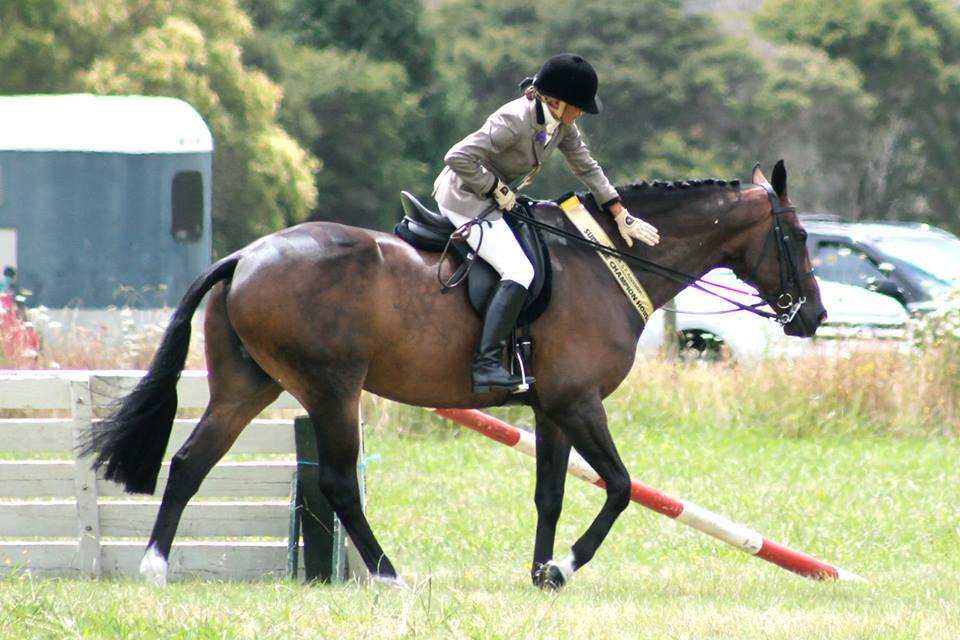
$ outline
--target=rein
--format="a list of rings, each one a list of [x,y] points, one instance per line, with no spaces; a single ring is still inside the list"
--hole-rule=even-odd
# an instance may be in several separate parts
[[[781,277],[776,306],[785,311],[778,313],[765,311],[760,308],[766,304],[762,301],[752,305],[747,305],[727,297],[703,286],[704,284],[732,290],[728,287],[707,282],[696,277],[649,260],[596,242],[547,223],[537,220],[533,216],[511,211],[505,214],[528,223],[542,230],[591,248],[595,250],[636,264],[643,270],[700,290],[733,305],[736,309],[714,313],[727,313],[739,310],[747,311],[764,318],[775,319],[781,326],[789,323],[796,315],[806,298],[801,296],[795,303],[791,294],[786,291],[786,272],[791,283],[798,286],[801,281],[813,276],[812,270],[804,274],[798,274],[793,257],[786,242],[781,220],[781,214],[795,212],[795,207],[781,207],[775,193],[769,184],[762,184],[770,200],[774,219],[772,233],[778,246]]]

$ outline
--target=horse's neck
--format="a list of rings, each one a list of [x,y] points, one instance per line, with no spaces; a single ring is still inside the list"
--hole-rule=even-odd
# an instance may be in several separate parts
[[[649,282],[648,293],[655,307],[660,307],[674,297],[689,284],[689,278],[698,278],[719,264],[722,257],[721,244],[717,241],[718,231],[714,229],[703,229],[689,232],[678,241],[664,242],[662,247],[651,260],[672,270],[676,277],[671,278],[653,275],[648,271],[639,268],[638,278],[643,282]]]
[[[675,194],[664,194],[659,198],[644,194],[624,194],[624,203],[630,211],[658,227],[662,240],[660,244],[650,249],[643,249],[642,256],[677,273],[677,278],[657,275],[642,265],[634,263],[632,267],[639,280],[644,286],[655,307],[660,307],[687,286],[681,276],[698,277],[720,264],[726,248],[739,230],[739,222],[733,212],[739,199],[737,189],[728,187],[700,188],[686,196]]]
[[[625,248],[613,218],[601,210],[590,200],[585,202],[588,211],[620,249],[641,257],[646,261],[670,269],[677,277],[656,273],[655,269],[633,260],[626,261],[646,292],[654,307],[658,308],[670,300],[687,285],[686,279],[699,277],[722,262],[736,235],[741,231],[745,221],[740,214],[740,189],[729,187],[701,187],[688,194],[636,193],[629,189],[621,189],[623,204],[633,213],[659,228],[661,243],[652,248],[635,242],[632,250]],[[584,251],[582,246],[574,246],[564,239],[548,238],[552,251],[565,268],[586,269],[600,274],[597,281],[608,283],[612,291],[617,291],[625,310],[631,307],[626,295],[620,293],[615,278],[608,273],[608,267],[591,251]],[[562,227],[564,215],[559,207],[544,204],[537,215],[546,222]],[[639,334],[641,323],[635,327]]]

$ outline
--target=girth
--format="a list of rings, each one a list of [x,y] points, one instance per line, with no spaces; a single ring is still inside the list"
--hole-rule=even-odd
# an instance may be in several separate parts
[[[537,319],[546,309],[550,301],[552,274],[548,249],[538,228],[512,216],[505,216],[521,247],[533,266],[535,273],[526,301],[518,319],[518,326],[528,325]],[[427,208],[408,192],[402,191],[401,202],[405,216],[394,228],[395,234],[413,246],[423,251],[440,252],[446,247],[450,236],[455,229],[453,223],[442,215]],[[496,283],[500,280],[499,274],[483,260],[475,260],[476,256],[466,242],[450,242],[451,252],[459,262],[474,261],[467,278],[468,297],[474,310],[481,316]],[[518,198],[518,202],[529,209],[531,205],[529,200]]]

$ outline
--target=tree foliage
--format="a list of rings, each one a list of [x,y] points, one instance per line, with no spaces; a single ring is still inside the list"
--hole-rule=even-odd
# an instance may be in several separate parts
[[[392,229],[399,215],[398,193],[403,189],[429,194],[434,176],[440,170],[445,145],[449,146],[457,111],[452,105],[456,98],[436,69],[434,35],[423,27],[421,3],[404,0],[274,0],[274,4],[251,2],[251,10],[256,12],[258,33],[247,45],[246,59],[281,84],[285,96],[280,116],[285,127],[321,161],[316,180],[318,199],[310,218],[317,220],[332,220],[386,230]]]
[[[434,68],[434,41],[422,28],[422,7],[420,2],[405,0],[290,0],[290,8],[279,18],[285,30],[293,35],[298,43],[317,49],[333,48],[361,52],[373,59],[398,62],[416,84],[431,82]]]
[[[683,0],[609,0],[604,2],[500,0],[178,0],[5,0],[0,7],[0,93],[53,92],[143,93],[178,96],[193,104],[209,123],[215,138],[215,244],[220,254],[259,235],[310,217],[386,229],[395,222],[400,188],[427,195],[447,149],[503,103],[519,95],[517,83],[555,52],[577,50],[597,66],[605,112],[580,121],[592,150],[614,182],[713,176],[746,178],[754,160],[768,166],[783,156],[791,169],[791,191],[803,209],[888,218],[917,215],[960,229],[951,204],[960,194],[952,152],[960,133],[960,18],[954,0],[855,0],[847,2],[767,0],[757,15],[755,34],[733,33],[708,14],[698,14]],[[548,198],[581,186],[557,159],[536,182],[532,195]]]
[[[840,3],[817,0],[802,3],[769,0],[757,16],[760,29],[780,42],[801,43],[821,50],[835,63],[853,65],[860,73],[864,90],[872,97],[872,107],[860,127],[869,132],[870,143],[857,150],[862,169],[856,178],[858,188],[857,202],[850,212],[873,217],[913,217],[920,215],[955,228],[959,227],[955,204],[960,195],[960,173],[954,160],[956,140],[960,139],[960,114],[955,107],[960,101],[960,13],[952,0],[856,0]]]
[[[626,0],[592,3],[558,0],[547,5],[505,0],[478,3],[470,0],[445,0],[432,18],[436,29],[451,36],[441,41],[441,59],[462,77],[474,95],[473,127],[503,102],[517,95],[516,84],[524,75],[532,75],[546,57],[563,50],[580,52],[598,69],[605,110],[600,116],[586,116],[580,121],[595,155],[615,181],[715,176],[744,178],[755,160],[767,165],[784,156],[790,166],[804,166],[805,171],[796,172],[798,193],[811,190],[810,207],[833,202],[847,187],[827,178],[830,169],[819,169],[836,160],[850,160],[828,141],[852,135],[848,122],[868,107],[851,64],[831,69],[825,56],[813,50],[791,48],[760,56],[746,40],[726,34],[710,16],[692,15],[681,1]],[[581,187],[560,164],[556,163],[537,183],[535,193],[545,197]]]
[[[331,48],[319,50],[297,48],[296,63],[286,65],[281,80],[287,92],[281,118],[288,131],[308,146],[322,164],[315,178],[319,197],[312,219],[332,220],[371,228],[390,229],[397,220],[399,190],[413,188],[427,183],[431,179],[426,164],[410,156],[407,135],[409,127],[426,128],[417,94],[410,89],[408,77],[402,66],[394,63],[376,62],[357,52],[344,52]]]
[[[160,0],[149,2],[86,0],[19,0],[5,5],[0,16],[0,67],[14,69],[22,62],[27,69],[0,77],[0,88],[4,93],[90,91],[102,94],[142,94],[176,96],[190,103],[200,112],[212,130],[216,146],[214,192],[215,249],[223,254],[262,234],[305,217],[314,203],[313,160],[276,122],[281,92],[264,74],[243,67],[240,44],[251,32],[251,23],[232,0],[213,0],[199,4],[185,0]]]

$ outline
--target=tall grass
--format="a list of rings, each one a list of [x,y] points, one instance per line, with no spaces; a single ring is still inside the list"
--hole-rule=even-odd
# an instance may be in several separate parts
[[[41,335],[41,349],[37,355],[29,357],[8,356],[0,352],[0,368],[23,369],[147,369],[166,327],[166,321],[141,324],[134,322],[129,309],[116,309],[120,321],[113,326],[53,321],[42,307],[29,311],[30,322]],[[191,369],[205,369],[201,313],[194,320],[191,344],[186,366]]]
[[[812,356],[789,360],[765,360],[724,365],[684,365],[661,361],[639,363],[625,392],[638,398],[636,402],[626,402],[627,406],[644,407],[651,415],[673,420],[678,414],[691,419],[712,421],[714,427],[747,427],[758,422],[777,424],[785,433],[799,435],[821,433],[841,434],[852,431],[867,431],[916,435],[956,435],[958,430],[958,397],[955,383],[940,353],[905,354],[891,350],[883,352],[851,351],[828,358]]]
[[[855,340],[825,356],[821,349],[789,360],[774,358],[713,363],[681,362],[661,357],[640,357],[628,381],[617,393],[630,399],[621,406],[641,408],[643,416],[620,416],[627,421],[642,418],[647,425],[680,419],[694,421],[710,420],[715,428],[740,427],[759,421],[776,423],[786,434],[847,433],[855,431],[928,436],[956,436],[960,430],[960,311],[950,310],[931,315],[915,330],[909,345],[864,349]],[[43,347],[36,359],[12,359],[0,355],[0,367],[39,369],[146,369],[166,326],[162,323],[137,326],[131,322],[122,325],[121,332],[106,327],[64,326],[46,321],[41,313],[33,316],[43,338]],[[364,409],[369,425],[384,423],[412,432],[442,428],[444,420],[425,421],[421,412],[367,398]],[[202,324],[197,316],[186,368],[204,369]],[[505,414],[520,417],[523,412],[507,410]]]
[[[759,424],[773,425],[785,435],[796,436],[861,432],[910,436],[955,436],[960,434],[960,394],[957,366],[960,354],[932,351],[902,353],[894,349],[879,351],[848,349],[828,357],[812,355],[788,360],[770,359],[716,363],[682,362],[660,357],[638,359],[630,376],[615,394],[616,402],[606,402],[611,422],[652,426],[690,422],[690,427],[749,428]],[[369,398],[364,405],[364,415],[369,428],[402,429],[413,435],[448,428],[442,419],[424,419],[423,411]],[[529,422],[528,412],[521,409],[502,409],[497,412],[511,419]]]

